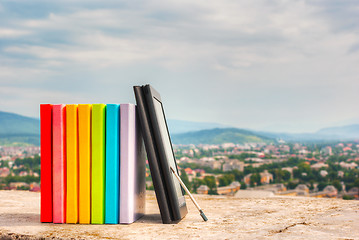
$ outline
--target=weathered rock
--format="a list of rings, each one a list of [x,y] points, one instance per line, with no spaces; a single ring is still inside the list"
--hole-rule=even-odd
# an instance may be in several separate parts
[[[41,239],[45,238],[74,239],[159,239],[163,238],[172,239],[196,239],[200,238],[213,239],[264,239],[268,238],[291,239],[359,239],[359,201],[347,201],[336,199],[324,199],[297,197],[243,198],[199,195],[195,196],[200,205],[204,209],[209,221],[204,223],[193,204],[187,198],[187,204],[189,208],[189,213],[179,224],[167,225],[161,224],[159,212],[153,191],[148,193],[146,199],[146,216],[131,225],[87,225],[39,223],[39,210],[40,194],[26,191],[0,191],[0,239]]]

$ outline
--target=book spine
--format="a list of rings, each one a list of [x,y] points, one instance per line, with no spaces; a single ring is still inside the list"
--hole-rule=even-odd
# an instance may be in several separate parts
[[[53,143],[52,147],[53,151],[53,223],[65,223],[66,203],[66,145],[65,118],[66,116],[65,105],[61,104],[53,105]]]
[[[89,224],[91,217],[91,154],[91,118],[92,104],[78,104],[78,113],[79,147],[79,223],[84,224]]]
[[[66,105],[66,151],[67,155],[66,159],[67,163],[67,172],[66,174],[67,178],[66,211],[66,223],[78,223],[78,106],[75,104]]]
[[[52,104],[40,104],[40,118],[41,152],[41,213],[41,222],[52,222],[53,218],[52,212],[53,212],[52,184]]]
[[[120,146],[120,208],[120,223],[127,224],[134,222],[134,205],[135,183],[134,184],[135,177],[135,138],[136,140],[135,131],[135,105],[131,104],[121,104],[120,109],[120,137],[121,141]]]
[[[92,169],[91,171],[92,175],[91,188],[92,186],[91,199],[91,224],[103,224],[105,217],[105,203],[104,199],[105,195],[105,137],[106,105],[104,104],[93,104],[92,115]]]
[[[120,159],[119,155],[120,139],[119,133],[120,115],[120,105],[116,104],[107,104],[106,107],[106,164],[105,201],[105,224],[119,224],[119,194],[120,188],[119,169]]]

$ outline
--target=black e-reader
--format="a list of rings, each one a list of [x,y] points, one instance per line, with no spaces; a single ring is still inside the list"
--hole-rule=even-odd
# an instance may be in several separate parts
[[[162,222],[167,224],[179,222],[187,213],[187,207],[180,183],[176,178],[176,175],[171,171],[175,171],[178,176],[178,170],[173,150],[166,120],[160,94],[153,88],[149,85],[143,86],[134,86],[135,97],[137,104],[137,109],[145,145],[154,188],[161,215]]]

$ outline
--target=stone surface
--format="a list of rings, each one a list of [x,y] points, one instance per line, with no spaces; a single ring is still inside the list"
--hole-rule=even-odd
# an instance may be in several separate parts
[[[189,213],[179,224],[167,225],[161,224],[160,216],[155,197],[153,192],[148,193],[146,199],[146,216],[131,225],[86,225],[39,223],[39,210],[40,194],[26,191],[0,191],[0,239],[14,239],[18,238],[37,239],[45,238],[76,239],[197,239],[201,238],[212,239],[338,239],[359,239],[359,201],[347,201],[336,199],[324,199],[297,197],[243,198],[214,196],[196,195],[195,197],[209,219],[209,222],[203,222],[193,204],[187,199],[187,204],[189,208]]]
[[[238,198],[264,198],[273,197],[274,195],[274,193],[270,191],[258,190],[239,190],[235,193],[235,197]]]

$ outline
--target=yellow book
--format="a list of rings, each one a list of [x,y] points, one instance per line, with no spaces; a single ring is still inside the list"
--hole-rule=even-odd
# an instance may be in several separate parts
[[[66,105],[66,152],[67,156],[66,161],[67,177],[66,198],[66,223],[78,223],[78,123],[77,112],[78,108],[77,104]]]
[[[91,146],[92,154],[92,168],[91,172],[92,176],[91,201],[91,224],[103,224],[105,217],[105,152],[106,150],[105,145],[106,115],[106,104],[93,104],[92,115],[92,148]]]
[[[79,223],[84,224],[89,224],[91,221],[91,118],[92,104],[78,104],[78,113],[79,143]]]

